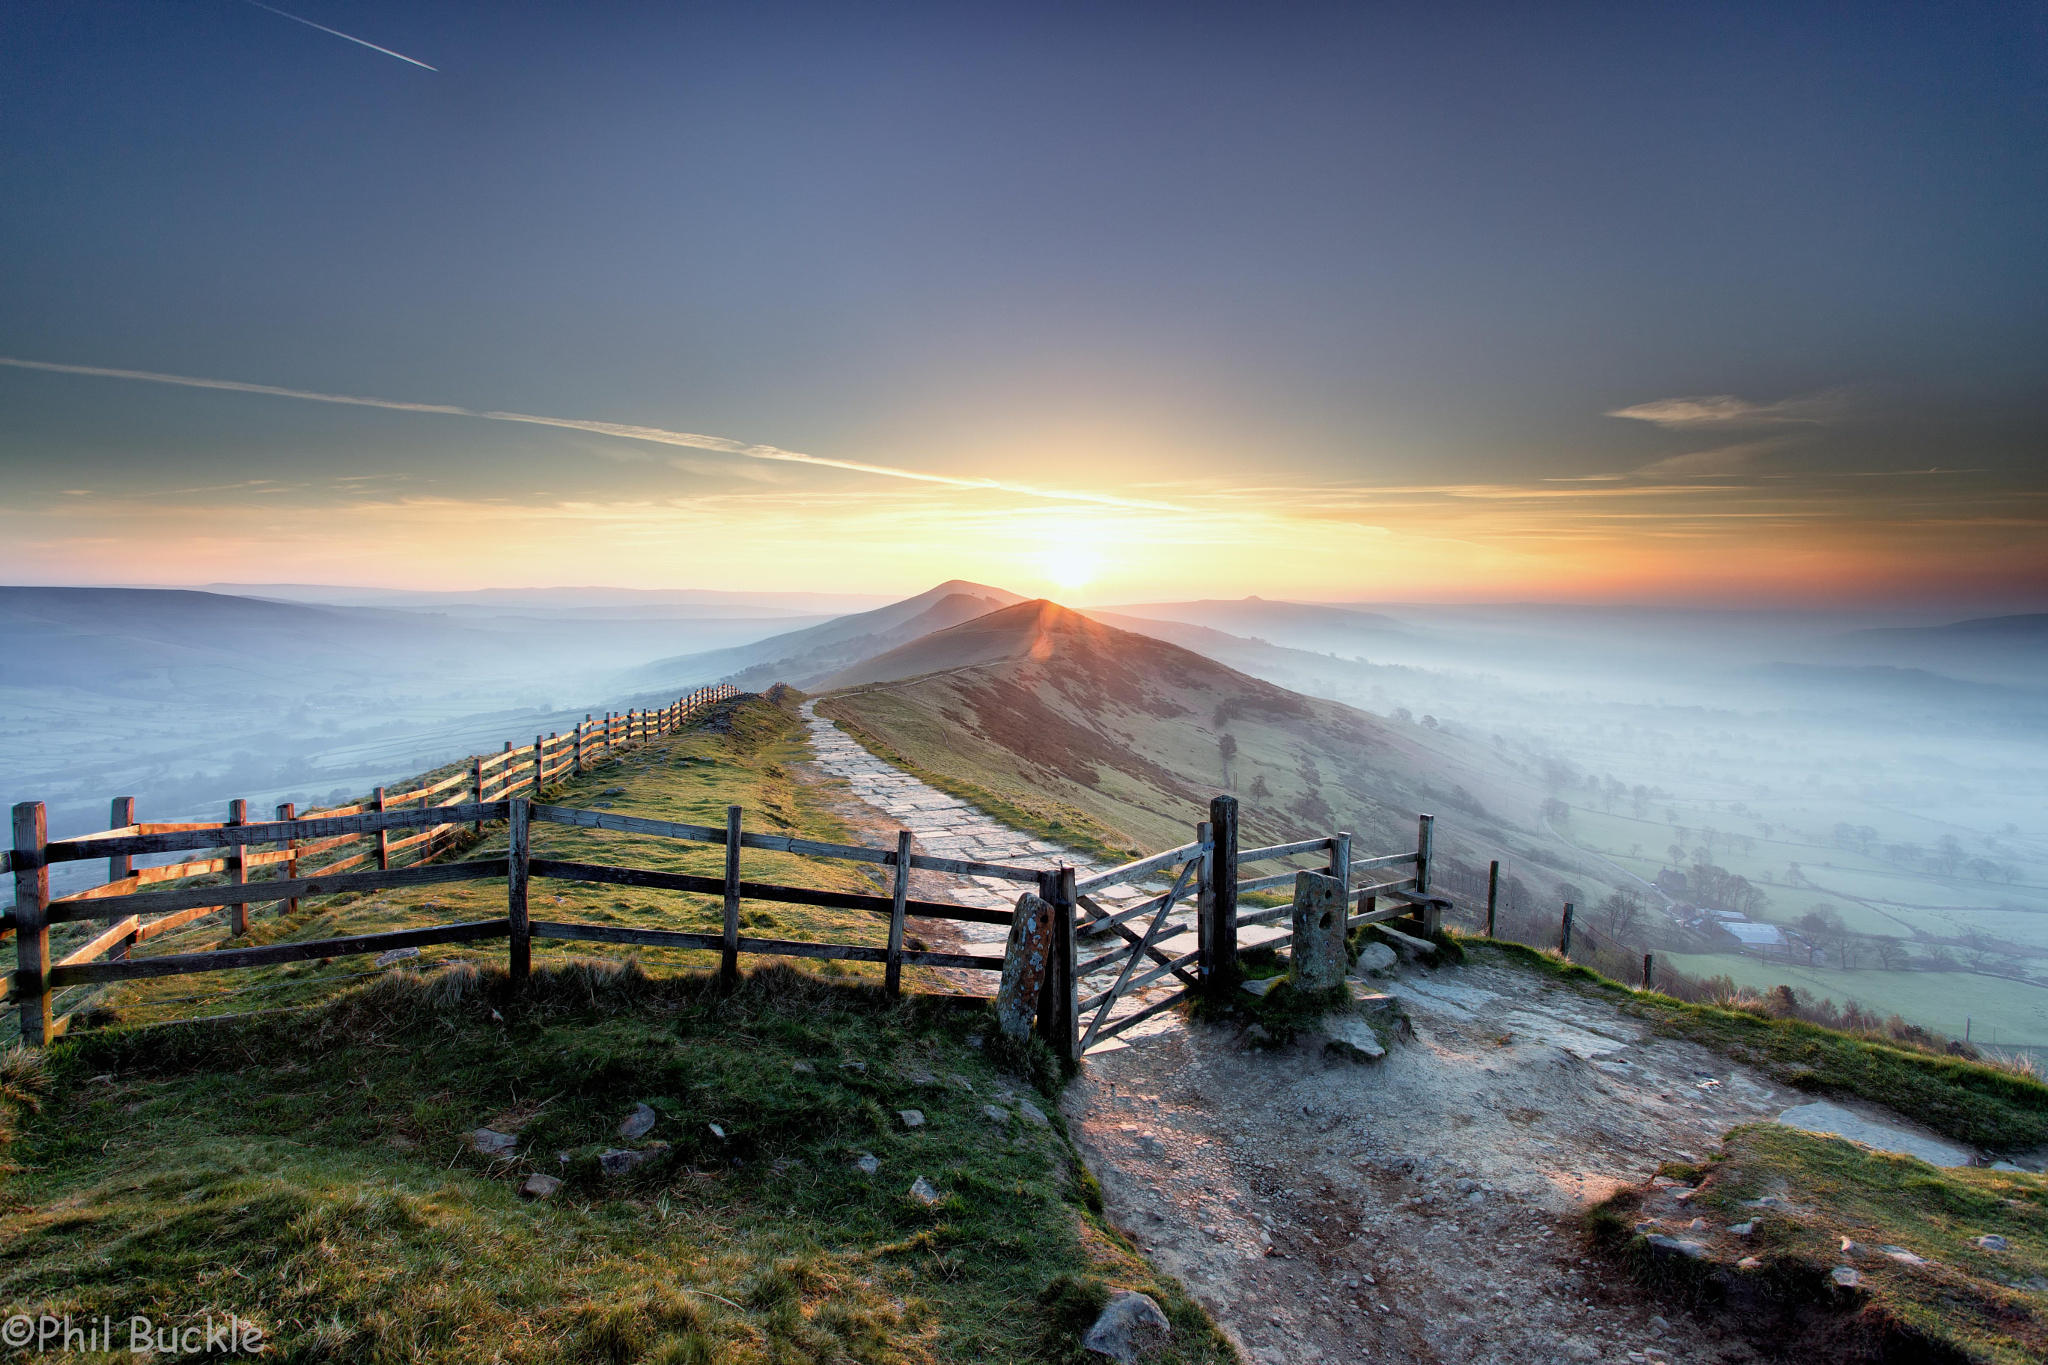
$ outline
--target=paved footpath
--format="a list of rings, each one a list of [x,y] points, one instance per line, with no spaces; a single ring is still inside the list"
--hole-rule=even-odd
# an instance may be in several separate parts
[[[845,780],[859,798],[913,833],[917,850],[939,856],[1036,868],[1071,865],[1082,878],[1108,869],[1108,865],[1059,845],[1013,829],[958,798],[948,795],[875,757],[829,719],[817,716],[814,701],[801,706],[819,770]],[[994,909],[1012,909],[1023,885],[993,877],[956,877],[951,893],[959,903]],[[1003,942],[1007,932],[1000,926],[960,924],[961,936],[974,943]],[[1098,898],[1106,905],[1127,903],[1151,892],[1116,886]]]

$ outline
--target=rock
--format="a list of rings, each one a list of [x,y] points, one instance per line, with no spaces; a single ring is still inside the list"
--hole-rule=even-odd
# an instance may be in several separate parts
[[[1688,1230],[1698,1232],[1708,1230],[1708,1225],[1705,1219],[1700,1217],[1695,1217],[1688,1224]]]
[[[614,786],[601,791],[599,796],[606,797],[615,797],[627,795],[627,790],[622,787]]]
[[[934,1205],[944,1197],[922,1176],[918,1176],[909,1189],[910,1196],[927,1207]]]
[[[857,1060],[848,1060],[841,1063],[841,1069],[864,1075],[867,1070],[867,1062]]]
[[[1017,1112],[1025,1121],[1036,1127],[1049,1127],[1049,1117],[1033,1103],[1027,1100],[1018,1100],[1017,1105]]]
[[[876,1157],[868,1153],[862,1153],[855,1163],[856,1168],[862,1173],[869,1176],[877,1174],[880,1163]]]
[[[995,1105],[984,1105],[982,1111],[991,1121],[1000,1125],[1006,1125],[1010,1118],[1009,1112]]]
[[[1398,1015],[1399,1007],[1396,997],[1388,993],[1372,991],[1357,983],[1353,983],[1352,995],[1354,1011],[1365,1015]]]
[[[646,1135],[655,1126],[658,1116],[652,1108],[643,1102],[636,1104],[634,1108],[620,1123],[617,1130],[620,1138],[627,1140],[636,1140]]]
[[[1738,1269],[1749,1271],[1760,1269],[1763,1263],[1761,1258],[1755,1255],[1749,1255],[1744,1257],[1737,1263]]]
[[[925,1118],[921,1111],[914,1109],[899,1110],[899,1118],[907,1128],[917,1128],[925,1125]]]
[[[1084,1349],[1129,1365],[1166,1342],[1171,1337],[1171,1326],[1159,1305],[1148,1295],[1131,1291],[1116,1293],[1084,1336],[1082,1342]]]
[[[1584,1362],[1598,1361],[1601,1357],[1602,1353],[1598,1347],[1582,1338],[1570,1338],[1561,1343],[1562,1354],[1569,1360]]]
[[[543,1174],[536,1173],[527,1177],[519,1189],[520,1195],[534,1199],[544,1199],[552,1197],[561,1187],[562,1183],[559,1179]]]
[[[1696,1260],[1705,1258],[1709,1252],[1702,1243],[1688,1239],[1679,1239],[1661,1234],[1649,1234],[1644,1238],[1650,1247],[1660,1252],[1679,1255]]]
[[[600,1166],[605,1175],[620,1176],[628,1174],[648,1160],[648,1153],[643,1150],[607,1149],[599,1156]]]
[[[811,1062],[804,1060],[797,1060],[792,1063],[792,1072],[798,1074],[815,1074],[816,1068]]]
[[[1253,1023],[1244,1030],[1242,1036],[1245,1042],[1254,1046],[1267,1046],[1273,1041],[1273,1035],[1263,1024]]]
[[[1287,985],[1287,978],[1283,976],[1264,977],[1240,981],[1240,989],[1249,994],[1262,998],[1268,996],[1274,989]]]
[[[1017,900],[1005,948],[1004,961],[996,1002],[997,1024],[1003,1035],[1022,1041],[1030,1038],[1041,987],[1046,974],[1054,914],[1053,907],[1034,892],[1023,892]],[[978,1045],[978,1040],[970,1040],[970,1046]]]
[[[722,1142],[727,1139],[727,1132],[720,1124],[712,1122],[707,1124],[707,1128],[715,1139]]]
[[[1845,1256],[1858,1254],[1862,1250],[1861,1246],[1848,1236],[1840,1239],[1839,1249],[1841,1254]]]
[[[935,1087],[939,1083],[935,1075],[928,1071],[916,1070],[911,1072],[907,1078],[912,1085],[922,1088]]]
[[[967,1036],[964,1040],[965,1044],[972,1049],[979,1050],[984,1046],[984,1040],[982,1035],[978,1034],[973,1034]]]
[[[1728,1230],[1731,1235],[1745,1238],[1751,1236],[1754,1230],[1754,1221],[1747,1221],[1729,1226]]]
[[[1371,1026],[1361,1019],[1339,1016],[1325,1020],[1323,1026],[1324,1039],[1323,1054],[1354,1063],[1365,1063],[1381,1060],[1385,1055],[1385,1050]]]
[[[1830,1271],[1830,1278],[1835,1285],[1844,1288],[1855,1288],[1859,1286],[1861,1281],[1860,1273],[1852,1267],[1846,1266],[1839,1266]]]
[[[1296,873],[1292,919],[1292,936],[1288,980],[1295,989],[1308,992],[1327,991],[1341,985],[1348,964],[1345,949],[1347,896],[1344,881],[1326,874],[1303,870]]]
[[[1659,1335],[1669,1334],[1671,1327],[1670,1322],[1661,1315],[1653,1315],[1650,1319],[1648,1325],[1651,1331]]]
[[[1975,1239],[1975,1245],[1983,1250],[2001,1252],[2008,1250],[2009,1243],[2003,1236],[1995,1234],[1986,1234]]]
[[[487,1128],[480,1128],[471,1134],[472,1146],[481,1154],[493,1157],[510,1156],[516,1147],[517,1139],[515,1135],[503,1133]]]
[[[1352,970],[1355,974],[1364,975],[1383,973],[1393,968],[1399,959],[1392,948],[1383,943],[1375,941],[1364,944],[1360,949]]]
[[[1880,1247],[1880,1251],[1889,1258],[1901,1264],[1913,1266],[1919,1266],[1929,1264],[1924,1258],[1902,1247],[1887,1245]]]
[[[2029,1168],[2001,1159],[1991,1163],[1988,1169],[2001,1172],[2018,1173],[2029,1173]]]
[[[1901,1125],[1868,1118],[1840,1105],[1821,1100],[1788,1108],[1777,1117],[1777,1123],[1805,1131],[1845,1138],[1880,1151],[1916,1157],[1938,1167],[1958,1167],[1972,1164],[1973,1154],[1959,1145],[1913,1131]]]
[[[418,958],[421,950],[416,947],[403,947],[391,949],[377,955],[373,960],[373,966],[386,967],[404,960]]]

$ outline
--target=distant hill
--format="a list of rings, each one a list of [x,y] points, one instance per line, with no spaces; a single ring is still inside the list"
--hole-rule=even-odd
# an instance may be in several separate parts
[[[1971,619],[1935,626],[1877,628],[1850,632],[1835,639],[1830,654],[1839,659],[1923,669],[1976,681],[2038,687],[2048,674],[2048,614],[2021,614]]]
[[[913,597],[865,612],[845,616],[736,647],[662,659],[630,671],[621,680],[627,690],[661,690],[728,678],[746,687],[784,681],[806,688],[858,661],[934,631],[945,629],[1023,600],[1017,593],[961,580],[951,580]]]
[[[1299,694],[1242,673],[1178,645],[1116,628],[1041,599],[1016,604],[884,652],[829,676],[820,709],[951,782],[997,794],[1051,821],[1084,822],[1113,846],[1154,848],[1185,839],[1218,790],[1236,793],[1255,838],[1350,829],[1363,849],[1393,851],[1413,845],[1415,812],[1428,808],[1444,816],[1449,852],[1476,861],[1501,820],[1536,829],[1533,811],[1543,796],[1467,740]],[[1226,762],[1224,735],[1235,744]],[[1471,793],[1485,792],[1487,811]]]
[[[1343,607],[1270,600],[1254,596],[1238,599],[1120,605],[1102,608],[1102,612],[1137,618],[1183,622],[1278,645],[1317,652],[1368,653],[1394,642],[1413,644],[1421,633],[1405,623],[1387,615]]]

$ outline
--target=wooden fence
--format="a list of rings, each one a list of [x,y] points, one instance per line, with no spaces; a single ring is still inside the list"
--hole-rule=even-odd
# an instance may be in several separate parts
[[[736,979],[741,954],[879,963],[887,991],[899,993],[904,966],[1001,971],[1003,956],[906,948],[906,921],[915,919],[1009,926],[1012,912],[909,897],[912,870],[1003,880],[1034,891],[1054,908],[1052,950],[1038,1008],[1038,1029],[1061,1054],[1077,1057],[1198,991],[1224,991],[1236,984],[1239,930],[1280,922],[1289,907],[1239,913],[1239,895],[1289,884],[1299,869],[1240,879],[1243,864],[1316,857],[1358,897],[1350,925],[1406,920],[1417,933],[1436,933],[1444,903],[1430,894],[1432,816],[1422,815],[1416,851],[1353,859],[1348,833],[1241,850],[1235,798],[1218,796],[1192,842],[1080,880],[1072,867],[1035,868],[912,853],[909,830],[888,849],[744,830],[738,806],[718,828],[546,804],[529,794],[614,748],[663,732],[733,689],[692,694],[673,707],[569,737],[552,747],[540,740],[516,762],[474,763],[465,802],[435,806],[424,801],[449,789],[445,781],[370,805],[251,823],[122,826],[69,840],[47,841],[40,802],[14,808],[16,907],[7,926],[19,934],[18,968],[9,989],[20,1002],[23,1040],[41,1045],[62,1034],[71,1016],[53,1016],[54,994],[71,987],[504,938],[514,984],[528,976],[534,939],[596,942],[716,952],[724,979]],[[344,937],[141,957],[125,949],[206,914],[228,908],[239,935],[251,903],[477,880],[503,880],[507,911],[502,917]],[[645,887],[720,898],[721,932],[536,920],[528,912],[534,878]],[[551,824],[722,846],[723,874],[711,876],[535,856],[534,827]],[[740,906],[750,900],[850,910],[888,921],[886,945],[768,939],[741,934]],[[741,854],[748,849],[877,865],[893,873],[888,895],[814,889],[745,879]],[[502,819],[509,829],[506,855],[436,863],[423,861],[439,831],[473,829]],[[47,896],[51,864],[107,858],[108,884],[54,901]],[[107,929],[56,963],[48,961],[49,926],[83,920],[111,920]],[[135,857],[216,850],[229,838],[228,854],[158,869],[152,882],[130,869]],[[1107,908],[1102,893],[1173,873],[1171,887],[1134,905]],[[368,860],[370,847],[311,871],[297,859],[374,840],[376,870],[336,871]],[[147,891],[141,887],[198,875],[201,868],[230,873],[228,884]],[[1117,1018],[1114,1007],[1172,976],[1180,987]],[[1124,945],[1081,961],[1078,940],[1111,934]],[[1080,983],[1113,970],[1114,983],[1082,1000]],[[279,878],[251,883],[248,869],[282,865]],[[1176,906],[1194,900],[1195,924],[1173,924]],[[418,862],[393,865],[399,851],[418,851]]]
[[[114,799],[109,830],[51,844],[42,803],[22,803],[13,810],[13,847],[0,866],[16,876],[16,908],[0,917],[0,941],[17,934],[17,970],[0,989],[0,1001],[22,997],[22,1039],[41,1043],[62,1034],[70,1018],[53,1014],[53,992],[89,980],[68,974],[94,964],[126,962],[135,946],[225,909],[233,936],[247,933],[249,904],[283,901],[285,914],[295,910],[301,897],[461,880],[477,875],[470,864],[430,865],[492,819],[504,819],[505,801],[522,793],[532,795],[567,776],[683,724],[706,709],[739,695],[731,685],[718,685],[687,694],[665,708],[589,716],[566,734],[536,735],[534,743],[471,759],[445,778],[396,793],[380,786],[366,802],[299,813],[291,802],[280,805],[271,824],[250,824],[245,800],[232,801],[222,823],[137,823],[133,797]],[[108,862],[106,883],[52,901],[47,868],[51,863],[103,858]],[[108,920],[106,928],[52,963],[48,928],[56,923]],[[202,857],[137,869],[136,857],[194,851]],[[219,969],[245,964],[231,951],[204,955]],[[280,869],[275,879],[252,882],[249,875],[271,866]],[[348,872],[374,861],[375,872]],[[225,875],[226,885],[200,884]]]

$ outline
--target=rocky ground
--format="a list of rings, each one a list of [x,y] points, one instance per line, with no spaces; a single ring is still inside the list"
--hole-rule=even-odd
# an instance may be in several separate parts
[[[1477,962],[1433,969],[1408,963],[1371,987],[1394,995],[1407,1021],[1384,1060],[1364,1065],[1324,1051],[1320,1037],[1277,1048],[1251,1045],[1239,1029],[1160,1016],[1127,1035],[1130,1045],[1093,1052],[1062,1101],[1072,1135],[1103,1188],[1107,1212],[1164,1269],[1180,1277],[1252,1362],[1740,1362],[1758,1359],[1755,1348],[1713,1323],[1670,1314],[1587,1252],[1581,1215],[1593,1203],[1650,1177],[1661,1161],[1706,1158],[1732,1125],[1774,1118],[1806,1098],[1695,1044],[1657,1035],[1603,1001],[1522,968]],[[1089,860],[1020,833],[882,763],[807,708],[820,774],[849,784],[843,813],[876,844],[909,827],[923,852],[1030,865]],[[917,873],[914,895],[1007,906],[1016,888]],[[1899,1133],[1897,1117],[1870,1112],[1871,1132]],[[974,940],[1000,938],[1001,930],[968,926]]]
[[[1182,1026],[1090,1063],[1066,1095],[1070,1128],[1103,1187],[1111,1216],[1204,1301],[1252,1362],[1747,1361],[1752,1351],[1711,1326],[1664,1318],[1640,1292],[1588,1257],[1579,1219],[1586,1206],[1675,1156],[1708,1154],[1730,1125],[1771,1117],[1799,1097],[1692,1044],[1660,1038],[1576,992],[1515,968],[1475,965],[1430,971],[1411,967],[1391,983],[1415,1030],[1381,1062],[1363,1066],[1324,1055],[1319,1041],[1268,1050],[1247,1046],[1232,1027]]]

